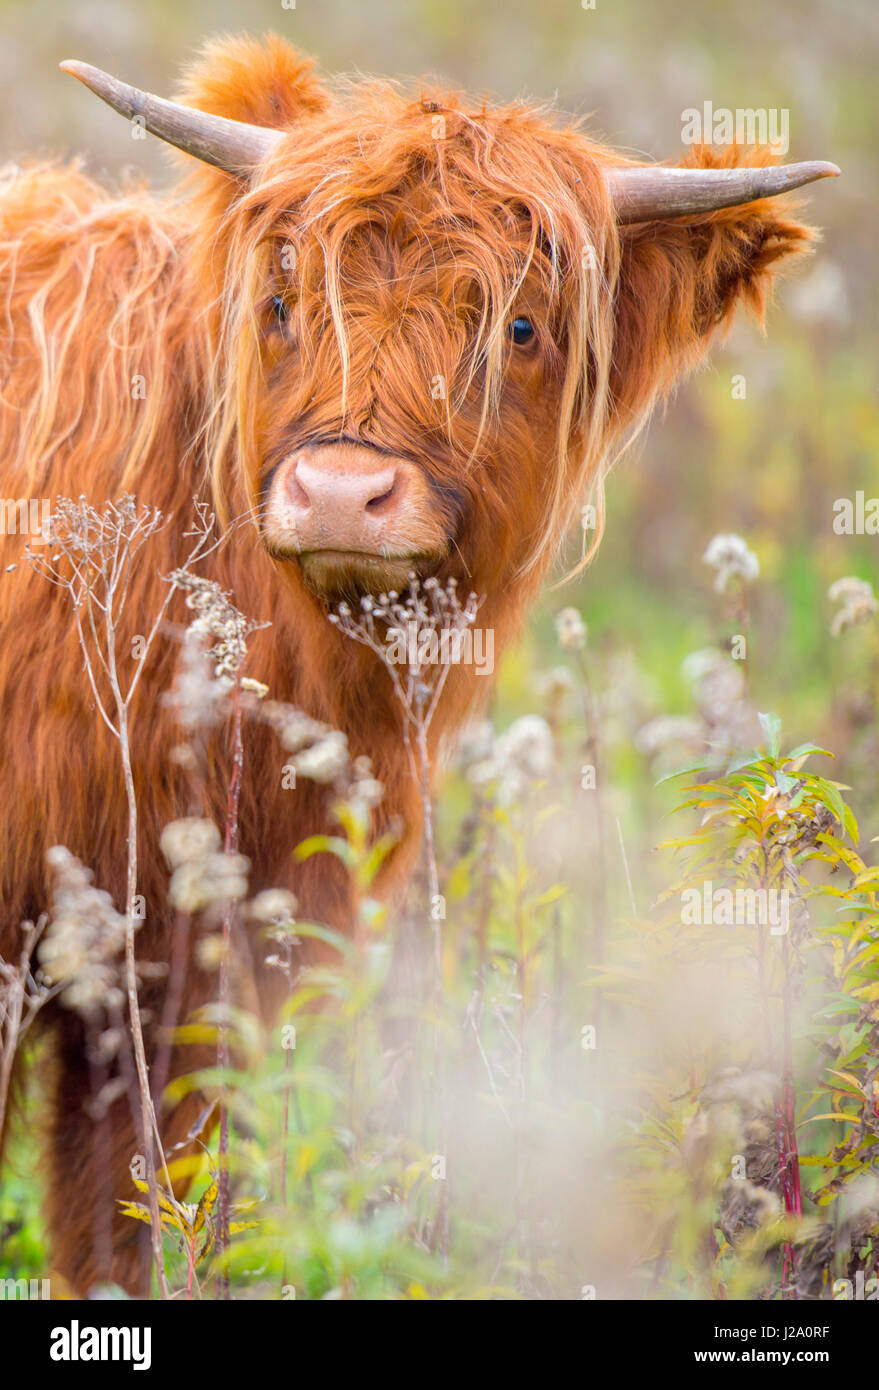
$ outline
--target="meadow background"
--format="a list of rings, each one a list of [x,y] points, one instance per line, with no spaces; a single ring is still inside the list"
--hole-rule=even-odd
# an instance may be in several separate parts
[[[741,626],[741,609],[717,591],[703,552],[715,533],[740,534],[759,560],[760,574],[748,587],[748,700],[780,717],[785,748],[811,741],[837,755],[829,775],[848,786],[868,862],[879,830],[879,620],[831,636],[830,584],[846,575],[877,584],[877,538],[834,533],[834,499],[879,495],[875,230],[879,123],[874,95],[879,13],[868,0],[744,0],[735,6],[602,0],[586,11],[574,0],[492,3],[301,0],[292,11],[268,0],[181,5],[162,0],[43,5],[0,2],[0,126],[4,159],[47,153],[82,157],[92,172],[118,178],[133,160],[157,183],[171,177],[157,141],[132,146],[123,124],[56,67],[61,58],[78,57],[161,94],[170,94],[176,68],[207,36],[223,31],[275,29],[312,54],[326,72],[363,71],[403,78],[429,73],[478,95],[555,97],[561,111],[593,114],[592,129],[622,151],[664,159],[681,149],[681,112],[690,106],[789,108],[792,159],[833,159],[844,177],[809,190],[807,218],[824,233],[814,258],[780,285],[763,335],[743,318],[609,478],[607,532],[596,559],[582,578],[545,593],[516,648],[505,659],[490,715],[498,732],[526,714],[546,718],[555,742],[555,763],[497,819],[497,871],[488,931],[494,990],[518,999],[516,984],[499,979],[517,953],[505,944],[517,904],[528,899],[545,986],[528,1004],[547,999],[552,1030],[573,1029],[566,1050],[539,1052],[530,1089],[509,1069],[514,1103],[538,1108],[513,1126],[529,1157],[510,1177],[497,1110],[504,1080],[474,1079],[468,1061],[449,1064],[478,1100],[456,1120],[461,1150],[472,1161],[450,1254],[424,1214],[375,1230],[383,1205],[364,1194],[363,1163],[376,1190],[417,1188],[425,1172],[390,1179],[358,1140],[333,1156],[314,1136],[338,1131],[330,1100],[306,1102],[301,1137],[314,1139],[314,1152],[296,1149],[301,1176],[336,1175],[307,1211],[311,1244],[277,1221],[274,1250],[293,1284],[318,1296],[504,1295],[578,1297],[581,1286],[633,1297],[719,1296],[708,1253],[702,1285],[686,1269],[700,1260],[703,1189],[688,1195],[695,1233],[666,1240],[638,1205],[651,1193],[680,1214],[688,1132],[707,1073],[669,1124],[669,1148],[627,1170],[628,1200],[615,1188],[624,1167],[615,1121],[642,1137],[649,1095],[675,1093],[674,1065],[646,1083],[640,1067],[680,1003],[669,994],[663,1020],[625,1053],[632,1022],[614,1013],[615,1061],[576,1103],[580,1027],[627,1005],[623,988],[598,1005],[593,966],[628,954],[629,930],[676,878],[674,864],[656,843],[684,830],[666,821],[681,789],[658,778],[699,753],[712,702],[686,657],[722,646]],[[464,767],[445,782],[438,804],[441,878],[451,906],[446,986],[466,1019],[479,917],[476,861],[486,854],[484,808]],[[38,1189],[23,1162],[0,1186],[0,1218],[8,1237],[0,1271],[40,1272]],[[604,839],[571,789],[598,745]],[[413,1138],[418,1101],[385,1129],[410,1132],[411,1152],[384,1151],[380,1163],[422,1164],[431,1136]],[[584,648],[560,645],[555,616],[576,607],[589,631]],[[707,956],[699,980],[722,1015],[722,957]],[[536,832],[537,807],[568,808],[547,836]],[[603,857],[604,920],[595,923],[596,856]],[[380,1091],[387,1046],[366,1047]],[[323,1064],[325,1040],[305,1038],[305,1060]],[[505,1234],[500,1209],[509,1187],[518,1215]],[[527,1194],[559,1187],[555,1212]],[[250,1115],[250,1134],[265,1137],[272,1123]],[[348,1223],[328,1252],[341,1202]],[[732,378],[745,376],[747,399],[733,399]],[[695,1054],[701,1066],[717,1043],[713,1035]],[[570,1249],[559,1249],[557,1226],[569,1228]],[[270,1157],[250,1154],[250,1178]],[[750,1295],[761,1283],[749,1274],[739,1291]],[[520,851],[534,860],[520,881]],[[617,1225],[597,1220],[608,1203]]]

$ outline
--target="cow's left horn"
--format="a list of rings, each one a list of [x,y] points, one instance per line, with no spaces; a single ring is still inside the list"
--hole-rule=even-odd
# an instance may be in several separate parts
[[[264,159],[276,146],[283,135],[277,130],[224,118],[166,100],[122,82],[96,67],[73,59],[59,64],[62,70],[74,76],[121,115],[131,119],[139,119],[152,134],[203,161],[233,174],[246,174]]]
[[[778,166],[713,169],[705,168],[672,168],[657,166],[612,168],[604,171],[619,223],[630,223],[700,214],[777,195],[824,177],[836,177],[841,173],[837,165],[827,162],[804,162]]]

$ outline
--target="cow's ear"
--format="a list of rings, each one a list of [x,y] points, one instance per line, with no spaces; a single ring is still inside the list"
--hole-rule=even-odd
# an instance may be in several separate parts
[[[620,227],[620,268],[615,307],[615,336],[611,388],[619,425],[625,431],[635,425],[658,397],[668,393],[703,357],[713,337],[728,326],[739,303],[749,308],[762,323],[774,276],[783,262],[807,250],[817,234],[793,217],[790,198],[766,199],[694,217]],[[710,167],[740,162],[740,152],[734,148],[722,154],[703,148],[696,150],[684,164]],[[771,157],[752,151],[748,163],[770,163]]]
[[[272,33],[262,38],[225,36],[207,43],[195,61],[185,69],[176,97],[183,103],[226,118],[268,127],[287,128],[303,116],[319,113],[329,105],[329,93],[315,76],[313,60],[299,53],[286,39]]]

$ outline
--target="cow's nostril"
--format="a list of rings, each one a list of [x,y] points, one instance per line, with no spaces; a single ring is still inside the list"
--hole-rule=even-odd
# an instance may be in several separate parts
[[[391,486],[378,493],[366,503],[366,509],[370,516],[384,516],[384,512],[391,512],[392,508],[399,502],[399,495],[401,495],[401,482],[398,475],[391,479]]]
[[[288,477],[288,494],[291,501],[295,506],[308,510],[311,505],[311,498],[298,475],[300,470],[297,465]]]
[[[366,504],[366,510],[373,514],[381,514],[395,497],[397,490],[396,479],[390,487],[379,495],[368,500]]]

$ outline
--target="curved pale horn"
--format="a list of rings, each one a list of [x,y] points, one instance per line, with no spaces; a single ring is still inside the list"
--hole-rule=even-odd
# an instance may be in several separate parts
[[[60,64],[62,70],[74,76],[121,115],[130,119],[139,118],[152,134],[203,161],[233,174],[247,174],[274,149],[282,136],[279,131],[221,117],[163,99],[119,81],[98,68],[75,60],[68,60]]]
[[[821,178],[839,176],[841,170],[830,162],[804,162],[790,165],[715,169],[663,167],[659,166],[614,168],[605,170],[605,176],[620,223],[630,223],[698,214],[750,202],[759,198],[775,196]]]

